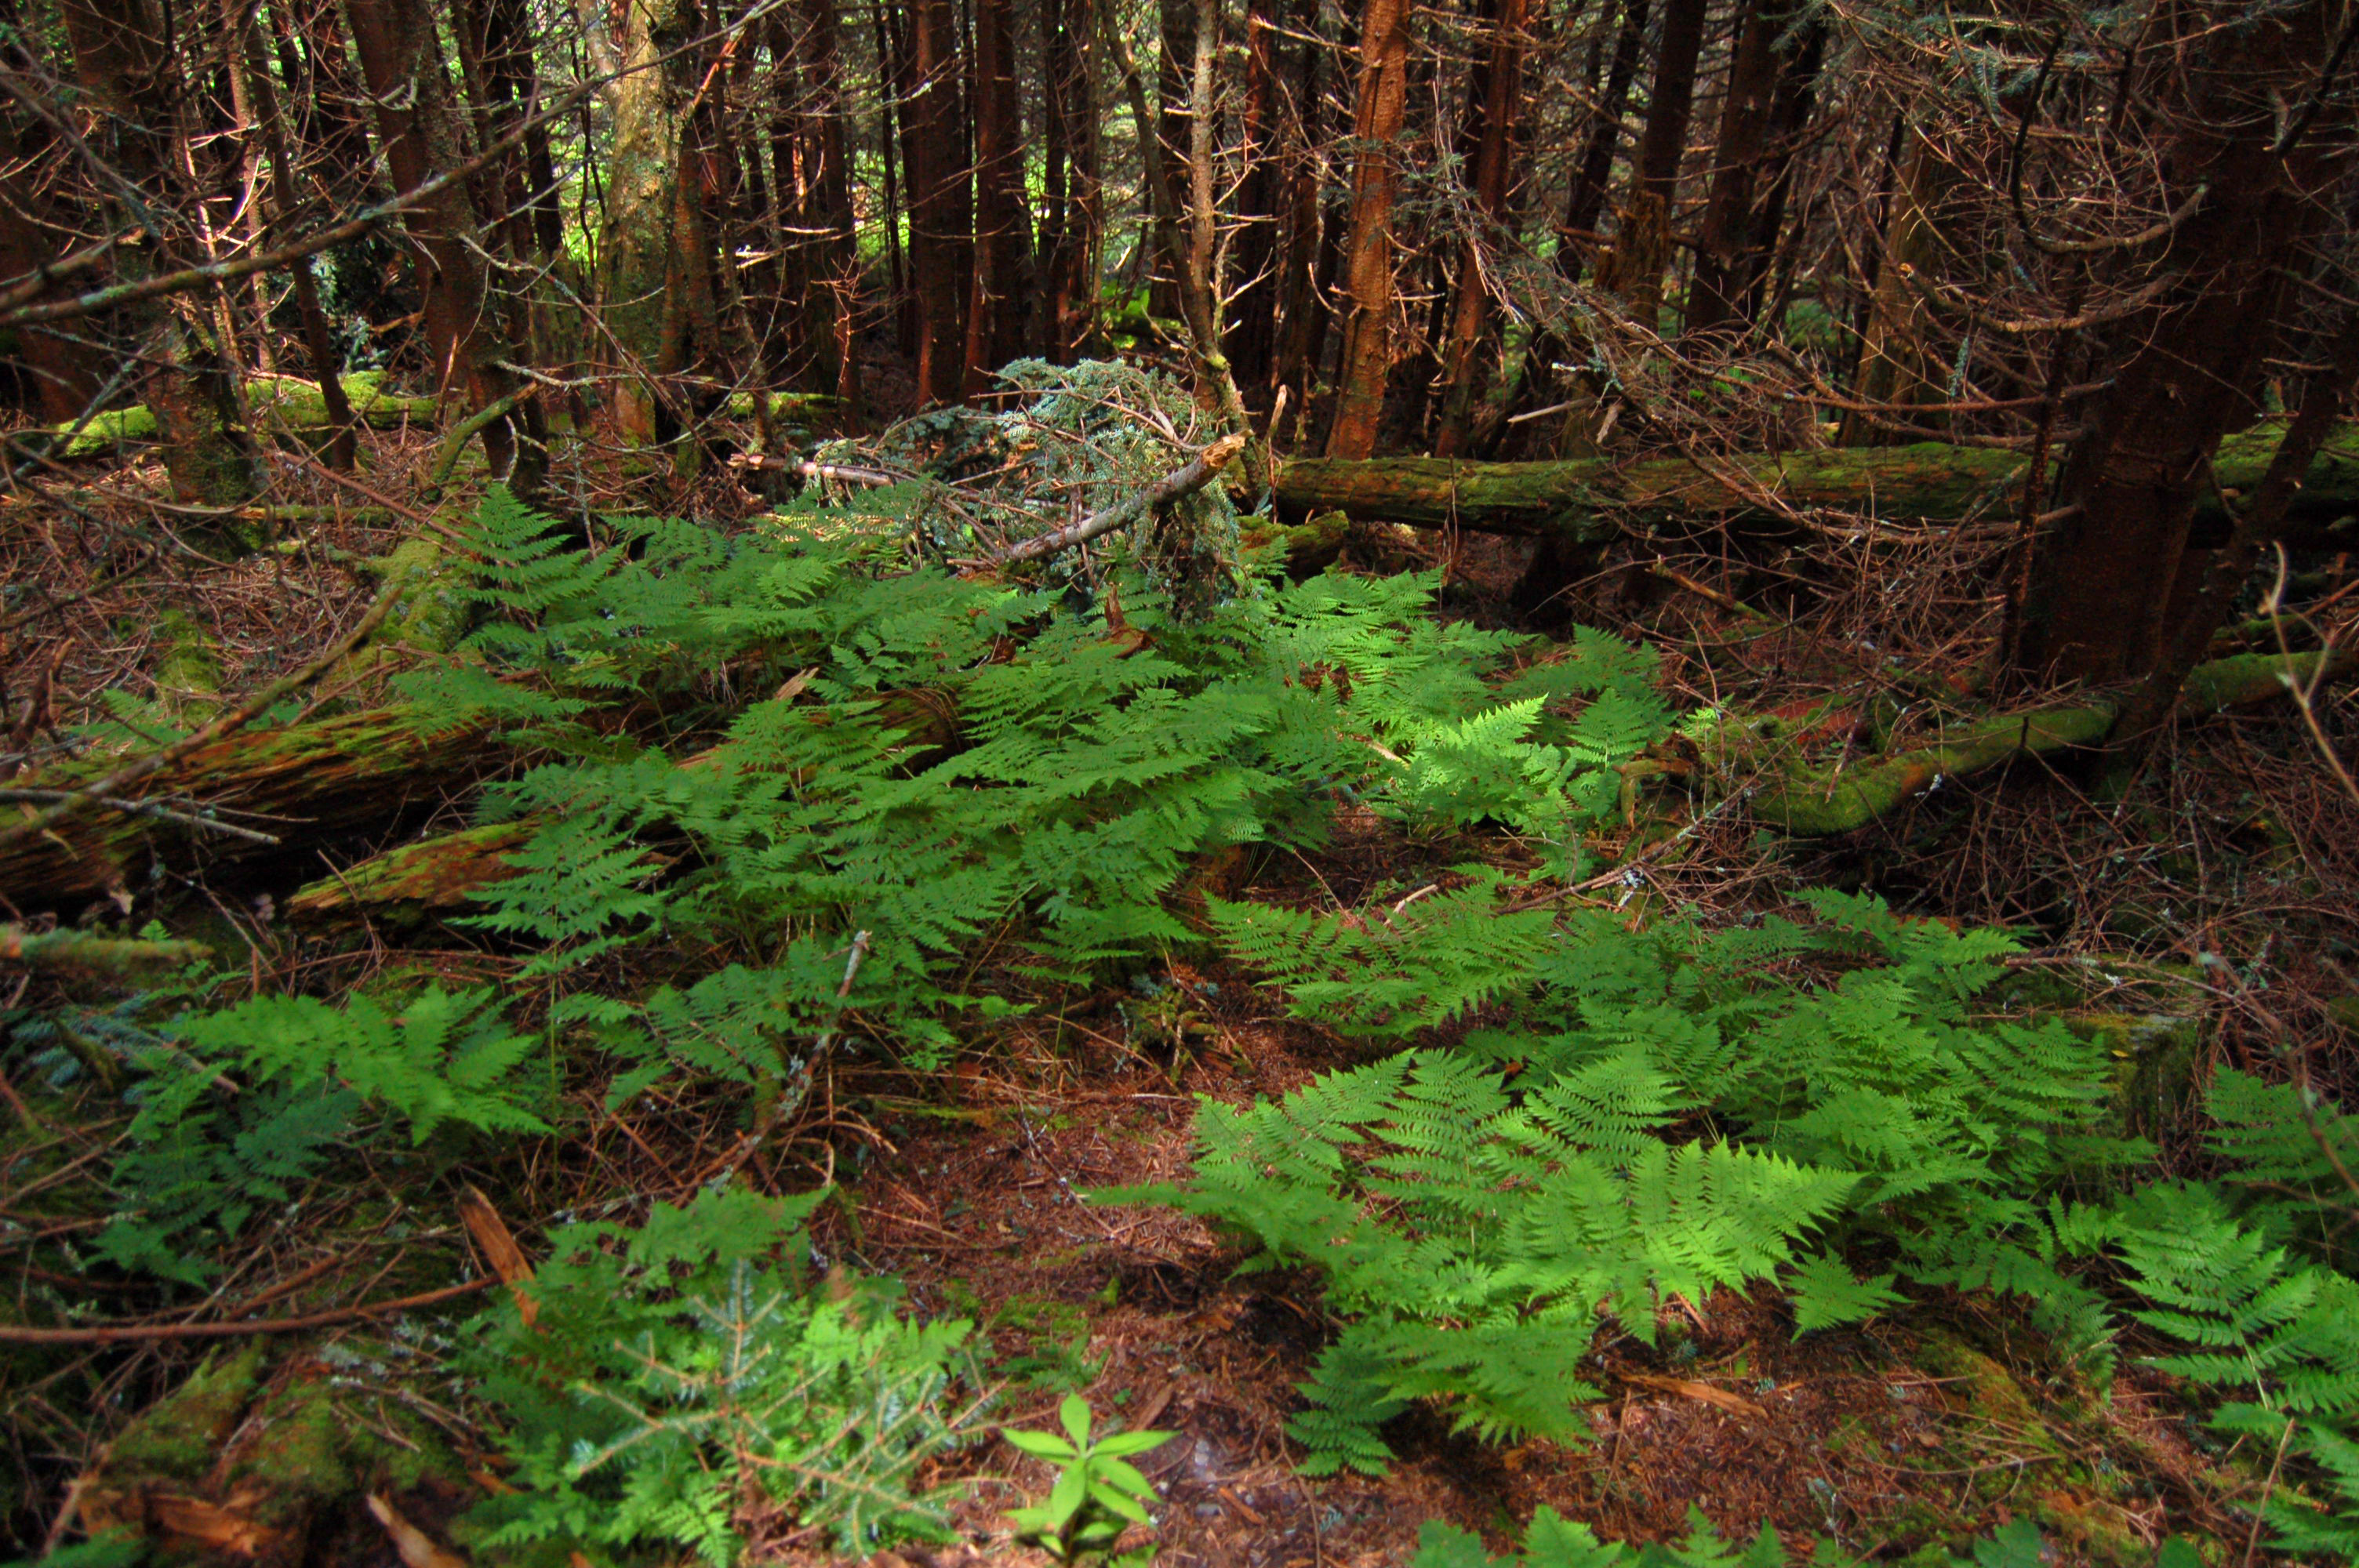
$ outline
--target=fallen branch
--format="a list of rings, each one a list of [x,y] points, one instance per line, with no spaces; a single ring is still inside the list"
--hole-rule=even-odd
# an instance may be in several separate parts
[[[1069,525],[1027,540],[1003,550],[996,558],[1000,564],[1015,564],[1040,559],[1096,538],[1155,509],[1203,489],[1245,449],[1248,438],[1234,431],[1213,441],[1185,466],[1158,481],[1136,494]]]
[[[496,1281],[486,1278],[404,1297],[291,1317],[245,1322],[173,1323],[110,1325],[78,1328],[33,1328],[0,1324],[0,1344],[84,1346],[167,1340],[240,1337],[250,1335],[299,1333],[436,1304],[482,1291]]]

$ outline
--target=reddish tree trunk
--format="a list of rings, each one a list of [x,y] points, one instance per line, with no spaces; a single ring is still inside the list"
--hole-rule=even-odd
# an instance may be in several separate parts
[[[1008,0],[974,0],[972,100],[975,150],[973,265],[967,318],[963,380],[965,395],[972,397],[990,389],[995,370],[1021,352],[1029,317],[1037,304],[1028,276],[1029,244],[1021,192],[1020,110],[1013,59],[1013,30]]]
[[[957,403],[962,389],[966,330],[963,314],[964,251],[969,242],[967,181],[957,91],[957,29],[949,0],[911,0],[910,87],[901,114],[909,217],[909,258],[917,319],[917,379],[921,401],[939,404]]]
[[[843,70],[833,0],[809,0],[799,49],[806,97],[798,142],[804,183],[802,220],[812,232],[812,264],[807,270],[806,340],[815,348],[823,388],[855,407],[861,393],[857,337],[860,305],[860,278],[854,212],[846,149]]]
[[[484,254],[482,231],[464,182],[452,182],[416,203],[403,216],[411,243],[429,351],[443,384],[462,386],[470,407],[479,412],[519,389],[519,380],[498,363],[515,351],[501,337]],[[347,16],[368,90],[375,104],[383,155],[397,189],[409,192],[459,164],[461,153],[434,18],[423,0],[347,0]],[[512,414],[486,424],[482,433],[492,472],[525,494],[538,491],[543,453],[523,435],[521,421]]]
[[[1473,163],[1473,195],[1485,226],[1497,231],[1506,221],[1516,123],[1521,97],[1521,55],[1527,0],[1492,0],[1490,18],[1496,33],[1488,57],[1474,71],[1471,84],[1476,146]],[[1438,456],[1457,456],[1465,445],[1480,370],[1478,350],[1485,339],[1489,290],[1484,276],[1481,238],[1470,237],[1462,251],[1442,370],[1446,384],[1442,417],[1433,449]]]
[[[2329,192],[2352,161],[2348,115],[2329,107],[2290,149],[2280,146],[2281,113],[2313,93],[2342,7],[2318,0],[2256,15],[2223,2],[2176,12],[2181,73],[2167,107],[2166,201],[2174,209],[2202,185],[2203,201],[2168,242],[2176,279],[2161,298],[2116,328],[2126,354],[2062,469],[2055,498],[2062,517],[2036,540],[2013,662],[2026,678],[2121,679],[2157,669],[2202,597],[2198,589],[2208,552],[2190,547],[2190,521],[2209,482],[2210,460],[2223,433],[2252,418],[2264,359],[2276,351],[2291,294],[2291,268],[2329,216]]]
[[[1375,449],[1389,374],[1396,282],[1392,212],[1399,180],[1395,141],[1405,115],[1408,70],[1408,11],[1403,0],[1366,0],[1353,134],[1358,150],[1353,185],[1350,236],[1344,246],[1350,302],[1334,415],[1325,451],[1330,458],[1366,458]]]
[[[1631,192],[1620,212],[1614,242],[1599,280],[1629,303],[1643,324],[1653,325],[1670,244],[1669,220],[1691,114],[1694,85],[1710,0],[1670,0],[1664,15],[1646,124],[1636,156]]]
[[[69,235],[38,220],[52,209],[49,195],[31,183],[36,166],[5,122],[0,122],[0,210],[17,220],[0,222],[0,272],[14,279],[57,261],[74,246]],[[100,386],[90,352],[71,336],[36,328],[18,328],[16,359],[41,419],[52,425],[81,417]]]

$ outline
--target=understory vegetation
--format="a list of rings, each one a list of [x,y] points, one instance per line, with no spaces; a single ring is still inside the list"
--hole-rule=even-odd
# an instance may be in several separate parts
[[[499,831],[503,860],[442,903],[451,931],[510,957],[495,984],[451,985],[431,961],[383,966],[358,988],[199,959],[104,998],[21,991],[6,1019],[16,1103],[10,1244],[44,1261],[19,1288],[73,1346],[78,1275],[192,1306],[219,1300],[255,1246],[354,1191],[344,1230],[398,1242],[455,1192],[495,1295],[403,1319],[362,1383],[404,1390],[408,1473],[482,1476],[448,1534],[475,1554],[574,1565],[960,1541],[962,1498],[1014,1400],[1005,1320],[925,1307],[859,1261],[857,1230],[824,1229],[873,1145],[802,1180],[783,1167],[846,1073],[936,1079],[1064,996],[1116,987],[1147,1016],[1220,968],[1349,1056],[1287,1093],[1200,1100],[1188,1165],[1169,1179],[1066,1195],[1110,1216],[1196,1216],[1247,1270],[1295,1271],[1320,1327],[1287,1454],[1304,1477],[1388,1472],[1408,1418],[1436,1420],[1472,1451],[1593,1444],[1601,1346],[1623,1337],[1654,1349],[1716,1300],[1773,1303],[1780,1334],[1807,1339],[1974,1299],[2031,1328],[2058,1376],[2096,1397],[2133,1369],[2176,1379],[2202,1443],[2246,1456],[2256,1540],[2308,1560],[2359,1560],[2359,1292],[2351,1249],[2359,1121],[2292,1072],[2215,1071],[2182,1121],[2203,1130],[2167,1162],[2134,1113],[2116,1038],[2086,1026],[2008,931],[1897,913],[1873,893],[1806,889],[1733,918],[1639,903],[1628,823],[1651,759],[1723,747],[1729,716],[1667,701],[1650,650],[1590,629],[1550,642],[1434,615],[1437,573],[1285,575],[1280,547],[1136,548],[1032,579],[944,565],[922,481],[788,506],[731,534],[670,520],[608,520],[590,548],[495,489],[456,534],[437,592],[471,631],[394,679],[409,726],[469,731],[519,762],[482,788],[464,830],[397,853]],[[521,1245],[481,1190],[649,1107],[719,1117],[720,1140],[664,1200],[601,1192]],[[1519,1532],[1518,1564],[1845,1563],[1864,1541],[1729,1543],[1699,1514],[1685,1545],[1612,1545],[1545,1509]],[[1244,896],[1241,863],[1321,854],[1348,816],[1434,868],[1416,882],[1288,903]],[[1119,1487],[1089,1515],[1085,1432],[1027,1539],[1080,1557],[1145,1550]],[[121,1451],[82,1481],[87,1541],[51,1560],[119,1566],[138,1553],[139,1486]],[[5,1349],[27,1399],[104,1387],[103,1362],[32,1337]],[[1930,1539],[1912,1562],[2043,1562],[2038,1529],[2023,1519],[1982,1540]],[[1419,1568],[1493,1562],[1473,1534],[1437,1521],[1416,1550]],[[1194,538],[1239,536],[1217,490],[1196,502]],[[1701,820],[1738,786],[1701,770],[1685,782]],[[1173,1076],[1206,1036],[1164,1011]],[[248,1522],[247,1554],[286,1552],[266,1508]],[[397,1252],[421,1303],[451,1273]],[[2223,1561],[2175,1541],[2159,1562]],[[50,1130],[116,1117],[102,1139]]]

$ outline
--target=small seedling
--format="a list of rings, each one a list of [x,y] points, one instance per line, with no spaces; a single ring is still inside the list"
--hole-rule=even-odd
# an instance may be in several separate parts
[[[1041,1547],[1062,1563],[1073,1563],[1108,1553],[1130,1523],[1150,1523],[1147,1507],[1156,1499],[1151,1485],[1126,1458],[1157,1448],[1175,1435],[1166,1431],[1112,1432],[1093,1444],[1090,1439],[1092,1413],[1086,1401],[1076,1394],[1064,1400],[1059,1414],[1065,1435],[1003,1429],[1001,1435],[1020,1452],[1063,1466],[1044,1504],[1008,1510],[1020,1540]]]

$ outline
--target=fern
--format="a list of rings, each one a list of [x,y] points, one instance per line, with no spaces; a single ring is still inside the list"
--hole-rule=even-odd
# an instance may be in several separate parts
[[[523,1071],[533,1041],[507,1030],[486,989],[453,993],[429,986],[395,1012],[363,996],[340,1008],[306,997],[264,997],[221,1011],[188,1011],[151,1033],[127,1033],[129,1063],[141,1073],[127,1152],[117,1160],[112,1177],[122,1204],[96,1242],[101,1255],[120,1265],[195,1283],[209,1271],[193,1242],[202,1233],[217,1243],[234,1239],[259,1206],[282,1203],[367,1135],[373,1113],[399,1119],[414,1148],[451,1125],[493,1134],[535,1134],[549,1130],[533,1107],[541,1091]]]
[[[1330,1304],[1355,1319],[1303,1389],[1317,1409],[1293,1427],[1315,1471],[1380,1464],[1383,1445],[1373,1430],[1408,1400],[1443,1399],[1457,1426],[1484,1437],[1576,1437],[1582,1429],[1571,1403],[1593,1394],[1576,1374],[1602,1308],[1610,1308],[1629,1331],[1651,1340],[1659,1300],[1764,1279],[1792,1260],[1794,1241],[1840,1209],[1857,1178],[1715,1142],[1670,1143],[1653,1134],[1669,1108],[1663,1080],[1641,1068],[1600,1070],[1515,1104],[1479,1061],[1422,1051],[1324,1078],[1283,1102],[1236,1111],[1207,1100],[1199,1110],[1199,1152],[1190,1184],[1101,1195],[1110,1201],[1167,1203],[1245,1231],[1267,1262],[1309,1263],[1327,1275]]]
[[[685,1547],[721,1568],[741,1554],[747,1527],[774,1507],[830,1531],[841,1550],[867,1553],[895,1536],[948,1539],[942,1502],[918,1484],[921,1465],[975,1436],[980,1403],[954,1404],[970,1323],[915,1324],[896,1313],[889,1287],[867,1281],[834,1296],[814,1293],[795,1263],[806,1246],[799,1225],[821,1195],[771,1201],[745,1192],[706,1192],[682,1210],[658,1205],[636,1232],[600,1223],[560,1229],[533,1287],[538,1314],[528,1324],[511,1302],[477,1323],[470,1362],[502,1422],[514,1492],[480,1506],[472,1520],[488,1547],[545,1541],[625,1549],[641,1541]]]

